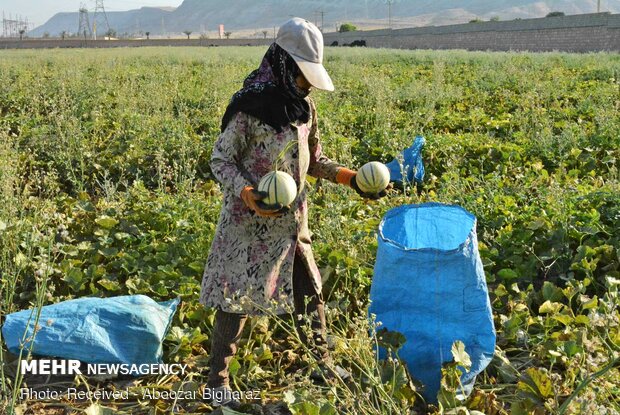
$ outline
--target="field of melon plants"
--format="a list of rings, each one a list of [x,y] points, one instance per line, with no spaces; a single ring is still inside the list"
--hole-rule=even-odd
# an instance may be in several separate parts
[[[311,181],[309,220],[315,255],[323,276],[328,326],[335,361],[353,374],[353,381],[316,385],[307,378],[313,363],[287,321],[268,317],[250,319],[231,369],[234,390],[261,390],[261,404],[247,405],[245,413],[342,414],[620,414],[620,115],[620,56],[612,53],[591,55],[378,50],[326,48],[326,65],[337,89],[332,93],[315,91],[323,149],[328,156],[354,169],[371,160],[389,161],[417,135],[426,136],[424,184],[393,191],[380,201],[363,201],[352,190],[323,181]],[[101,381],[80,375],[62,382],[84,388],[129,388],[130,399],[110,402],[20,401],[17,396],[23,380],[17,372],[17,357],[0,346],[0,414],[110,414],[211,413],[207,402],[142,399],[141,389],[200,390],[206,382],[214,311],[198,304],[202,273],[219,212],[222,194],[209,169],[209,158],[224,109],[245,76],[258,65],[265,48],[224,48],[143,48],[116,50],[2,51],[0,64],[0,319],[8,313],[79,297],[145,294],[160,302],[179,296],[182,300],[164,344],[164,362],[189,364],[189,375]],[[466,401],[456,400],[456,365],[445,366],[440,406],[427,406],[418,394],[421,385],[410,376],[396,355],[377,361],[366,315],[377,245],[376,228],[385,212],[395,206],[430,201],[458,204],[476,215],[478,236],[497,332],[496,354]]]

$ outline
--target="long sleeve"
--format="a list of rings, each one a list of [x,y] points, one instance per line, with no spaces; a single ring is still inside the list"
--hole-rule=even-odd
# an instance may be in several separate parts
[[[320,134],[318,128],[318,121],[316,108],[314,102],[309,99],[309,103],[312,111],[312,126],[309,133],[308,142],[310,157],[310,161],[308,171],[308,175],[319,178],[323,178],[332,182],[336,183],[336,175],[338,170],[343,167],[343,166],[325,156],[322,152],[322,148],[320,140]]]
[[[220,135],[215,143],[210,161],[211,169],[215,177],[221,184],[226,189],[239,196],[244,187],[253,185],[243,174],[240,159],[243,155],[246,148],[247,142],[249,121],[247,115],[242,112],[238,112],[230,121],[225,129]]]

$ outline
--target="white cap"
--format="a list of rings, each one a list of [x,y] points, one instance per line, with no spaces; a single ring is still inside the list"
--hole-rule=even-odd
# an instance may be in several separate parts
[[[289,20],[280,27],[275,42],[287,52],[288,52],[297,64],[305,77],[310,84],[317,88],[329,91],[333,91],[334,87],[331,79],[322,64],[323,56],[323,37],[321,32],[313,23],[301,18],[296,17]]]

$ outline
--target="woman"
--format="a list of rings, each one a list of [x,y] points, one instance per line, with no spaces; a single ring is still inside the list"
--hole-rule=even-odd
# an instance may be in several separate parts
[[[269,310],[275,314],[308,313],[312,314],[313,346],[323,363],[329,356],[326,346],[324,305],[321,290],[321,276],[313,258],[307,221],[306,174],[350,186],[365,197],[374,198],[384,196],[385,192],[375,195],[363,194],[355,182],[356,173],[325,157],[321,151],[315,105],[308,95],[312,87],[330,91],[334,89],[331,79],[322,65],[323,45],[322,34],[316,26],[302,18],[292,18],[280,28],[276,40],[267,51],[259,67],[245,79],[243,89],[234,94],[223,117],[220,135],[214,146],[211,162],[213,174],[223,187],[224,200],[217,227],[204,272],[200,301],[203,305],[217,308],[212,343],[210,371],[207,387],[219,391],[230,391],[228,369],[248,315],[262,315]],[[290,207],[267,206],[260,201],[266,195],[256,190],[258,181],[273,168],[273,162],[280,156],[277,169],[289,173],[297,183],[298,195]],[[215,404],[227,402],[226,398],[214,400]],[[307,342],[300,330],[300,337]]]

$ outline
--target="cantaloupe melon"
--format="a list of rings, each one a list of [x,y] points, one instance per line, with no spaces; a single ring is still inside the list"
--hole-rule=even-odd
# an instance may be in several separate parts
[[[390,173],[387,167],[381,162],[374,161],[364,164],[358,171],[356,177],[356,182],[360,189],[366,193],[375,194],[380,192],[388,186],[390,179]]]
[[[281,171],[272,171],[261,178],[257,190],[265,192],[269,195],[261,201],[267,205],[275,205],[279,203],[284,206],[288,206],[293,202],[297,195],[297,187],[295,181],[288,173]]]

